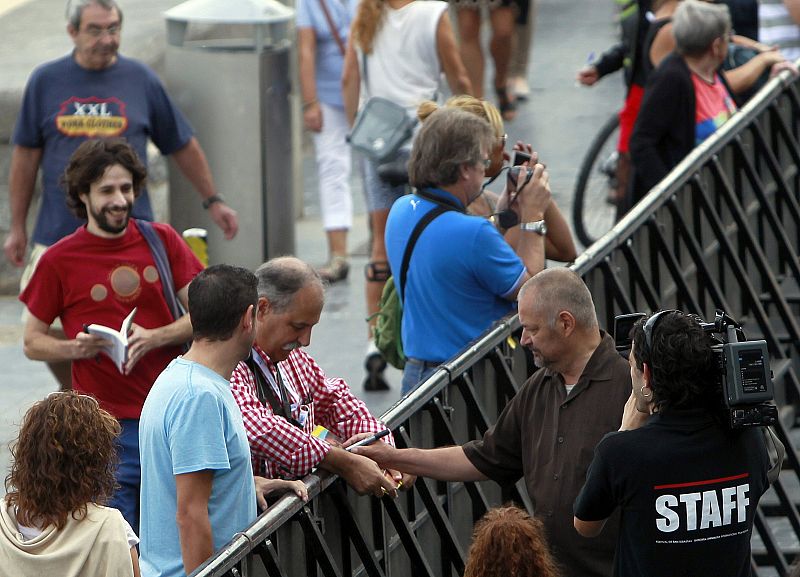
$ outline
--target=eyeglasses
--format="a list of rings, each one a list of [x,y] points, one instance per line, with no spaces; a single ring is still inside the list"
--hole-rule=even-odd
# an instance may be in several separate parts
[[[483,166],[485,170],[489,168],[491,164],[492,160],[490,157],[488,157],[482,160]]]
[[[507,145],[508,135],[504,134],[500,136],[495,137],[501,142],[501,147],[505,149],[506,143]]]
[[[91,25],[84,29],[84,32],[88,35],[94,38],[98,38],[102,37],[107,34],[113,37],[119,35],[121,30],[121,25],[117,24],[103,28],[102,27]]]

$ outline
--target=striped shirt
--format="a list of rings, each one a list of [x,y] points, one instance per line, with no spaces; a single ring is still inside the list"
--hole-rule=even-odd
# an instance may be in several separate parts
[[[792,19],[782,0],[759,0],[759,41],[764,44],[770,45],[777,45],[781,52],[788,60],[795,61],[800,57],[800,27]]]

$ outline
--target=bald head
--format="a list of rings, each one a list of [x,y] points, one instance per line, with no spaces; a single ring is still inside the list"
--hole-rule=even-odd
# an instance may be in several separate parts
[[[261,265],[255,272],[258,282],[258,297],[264,297],[268,300],[273,311],[277,313],[283,312],[290,306],[295,295],[302,289],[308,286],[315,285],[319,287],[320,294],[324,294],[323,283],[319,275],[314,268],[298,258],[287,256],[275,258]]]
[[[567,311],[574,317],[577,327],[581,329],[590,329],[598,326],[594,304],[590,292],[581,278],[569,268],[558,267],[543,270],[528,280],[521,289],[518,298],[520,308],[528,307],[544,314],[552,328],[560,311]]]

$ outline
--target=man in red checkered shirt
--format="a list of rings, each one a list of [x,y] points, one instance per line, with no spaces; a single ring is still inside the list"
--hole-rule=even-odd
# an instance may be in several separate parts
[[[233,395],[241,410],[250,445],[254,471],[268,478],[302,478],[317,466],[341,476],[360,494],[395,494],[402,476],[396,472],[384,473],[372,460],[341,449],[363,433],[377,433],[386,427],[371,414],[365,404],[352,394],[347,384],[340,378],[328,378],[317,364],[302,348],[309,345],[312,329],[319,321],[324,301],[324,289],[319,275],[307,264],[293,257],[281,257],[268,261],[256,270],[259,295],[256,318],[256,339],[251,358],[238,364],[230,379]],[[381,442],[395,444],[390,433]],[[328,431],[314,434],[320,425]]]

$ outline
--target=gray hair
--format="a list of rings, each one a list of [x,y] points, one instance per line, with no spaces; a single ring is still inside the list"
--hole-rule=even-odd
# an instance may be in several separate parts
[[[91,5],[97,5],[109,10],[116,9],[119,16],[120,24],[122,23],[123,15],[121,9],[115,0],[68,0],[66,8],[66,17],[69,25],[75,30],[79,30],[83,11],[87,7]]]
[[[716,39],[726,36],[731,30],[731,19],[728,6],[724,4],[715,4],[698,0],[685,0],[678,5],[673,17],[673,34],[675,39],[677,51],[682,55],[691,56],[699,56],[706,52]]]
[[[594,304],[590,291],[579,275],[564,266],[544,270],[535,275],[524,284],[518,296],[518,301],[522,301],[523,296],[532,291],[534,309],[544,310],[547,315],[550,326],[555,326],[558,313],[562,311],[567,311],[574,317],[578,327],[585,329],[599,327]]]
[[[433,112],[425,121],[414,142],[408,168],[410,184],[417,188],[421,188],[454,184],[458,181],[460,167],[465,164],[476,164],[482,161],[484,155],[491,151],[494,141],[494,131],[488,122],[471,113],[459,109],[443,107]]]
[[[294,257],[285,256],[272,259],[261,265],[255,272],[258,282],[257,288],[258,296],[266,298],[269,302],[273,311],[277,313],[285,312],[290,306],[296,293],[310,284],[317,284],[322,291],[324,284],[319,275],[315,269],[303,261]]]

